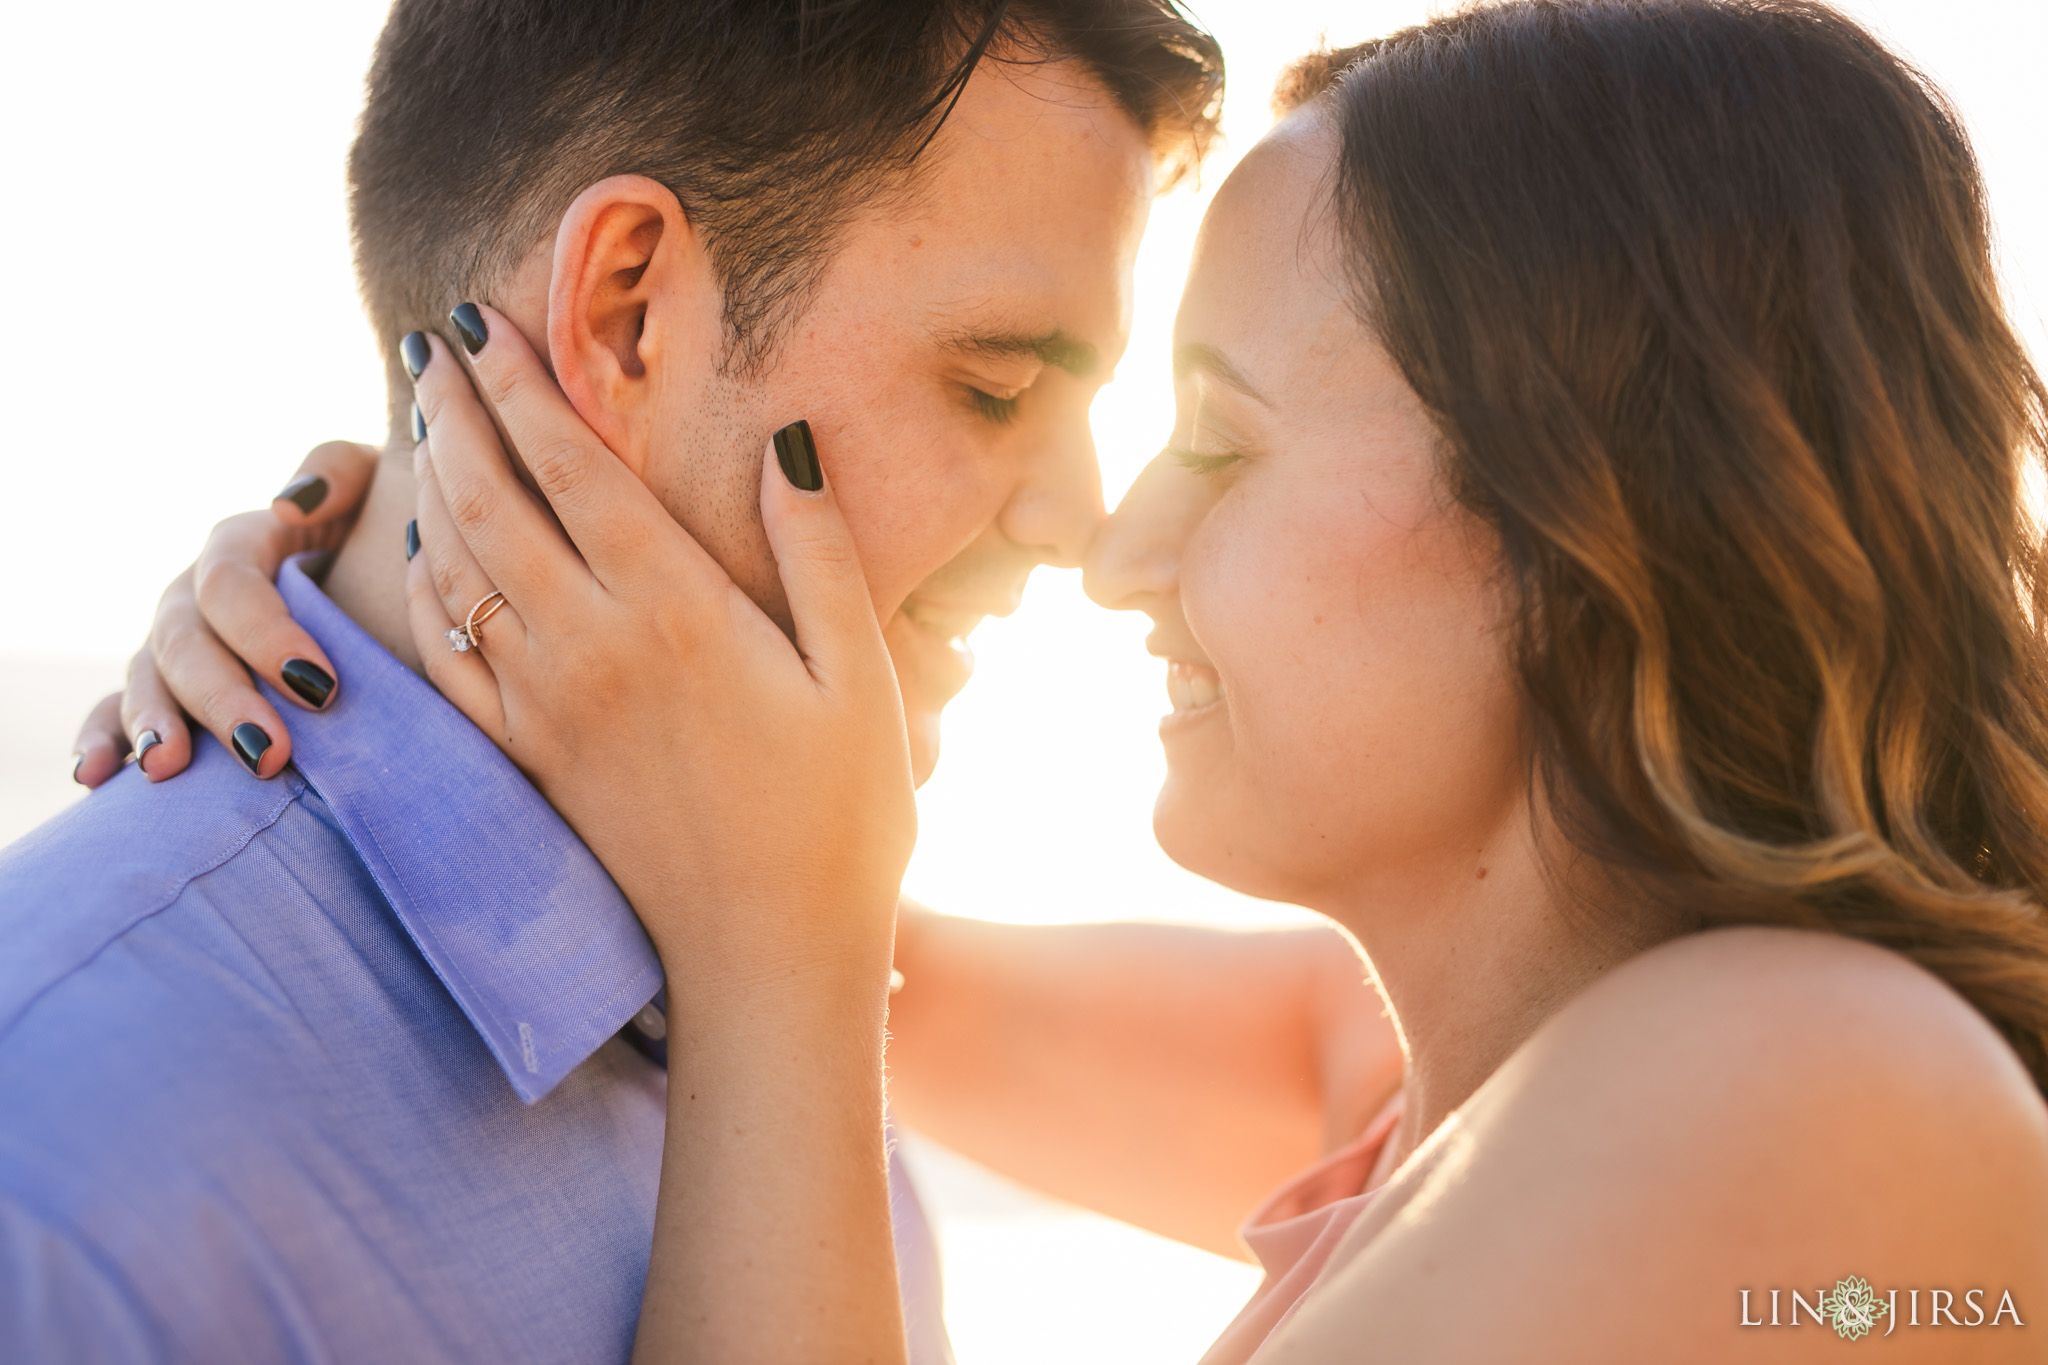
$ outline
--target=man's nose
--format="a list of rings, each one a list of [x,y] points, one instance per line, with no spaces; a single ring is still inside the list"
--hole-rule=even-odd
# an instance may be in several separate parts
[[[1177,592],[1181,544],[1188,528],[1190,508],[1187,497],[1178,496],[1170,457],[1160,455],[1144,468],[1114,513],[1103,520],[1088,549],[1084,565],[1084,588],[1092,600],[1107,609],[1140,610]]]
[[[1093,440],[1084,427],[1077,435],[1046,450],[1011,496],[1000,519],[1001,529],[1012,543],[1032,549],[1042,562],[1059,567],[1078,567],[1105,515],[1100,474]]]

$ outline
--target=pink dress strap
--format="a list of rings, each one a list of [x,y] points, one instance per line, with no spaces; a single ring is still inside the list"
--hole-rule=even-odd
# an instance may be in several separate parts
[[[1266,1271],[1263,1282],[1237,1317],[1202,1358],[1201,1365],[1244,1365],[1319,1279],[1337,1245],[1371,1201],[1376,1191],[1365,1188],[1381,1153],[1399,1121],[1401,1104],[1398,1093],[1356,1140],[1290,1180],[1263,1203],[1241,1227],[1241,1236]]]

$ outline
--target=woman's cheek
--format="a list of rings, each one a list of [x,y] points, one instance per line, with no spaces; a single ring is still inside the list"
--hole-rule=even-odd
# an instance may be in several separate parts
[[[1181,599],[1190,628],[1224,681],[1227,724],[1169,745],[1170,775],[1158,811],[1162,844],[1183,863],[1249,894],[1313,904],[1409,847],[1433,846],[1470,814],[1472,767],[1494,767],[1493,737],[1492,713],[1504,703],[1493,645],[1478,645],[1480,593],[1475,575],[1447,572],[1445,527],[1422,511],[1400,517],[1298,492],[1266,519],[1253,506],[1220,505],[1183,553]]]
[[[1167,853],[1192,870],[1249,894],[1288,900],[1305,894],[1300,874],[1328,832],[1331,813],[1322,791],[1332,724],[1344,719],[1345,698],[1331,696],[1328,652],[1341,632],[1323,596],[1329,568],[1315,553],[1331,547],[1308,526],[1257,519],[1255,509],[1224,500],[1189,539],[1182,555],[1180,597],[1189,628],[1223,681],[1225,703],[1219,716],[1194,727],[1170,726],[1164,743],[1170,771],[1155,814],[1155,829]]]

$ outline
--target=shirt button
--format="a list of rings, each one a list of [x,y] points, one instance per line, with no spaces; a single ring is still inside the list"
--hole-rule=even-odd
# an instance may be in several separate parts
[[[652,1040],[659,1041],[666,1037],[666,1023],[664,1013],[650,1002],[634,1016],[632,1023],[642,1034]]]

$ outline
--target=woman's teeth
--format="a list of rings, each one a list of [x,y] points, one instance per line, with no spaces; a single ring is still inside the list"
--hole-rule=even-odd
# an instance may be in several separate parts
[[[1175,660],[1168,660],[1167,688],[1174,712],[1189,711],[1213,704],[1221,699],[1223,691],[1219,675],[1214,670]]]

